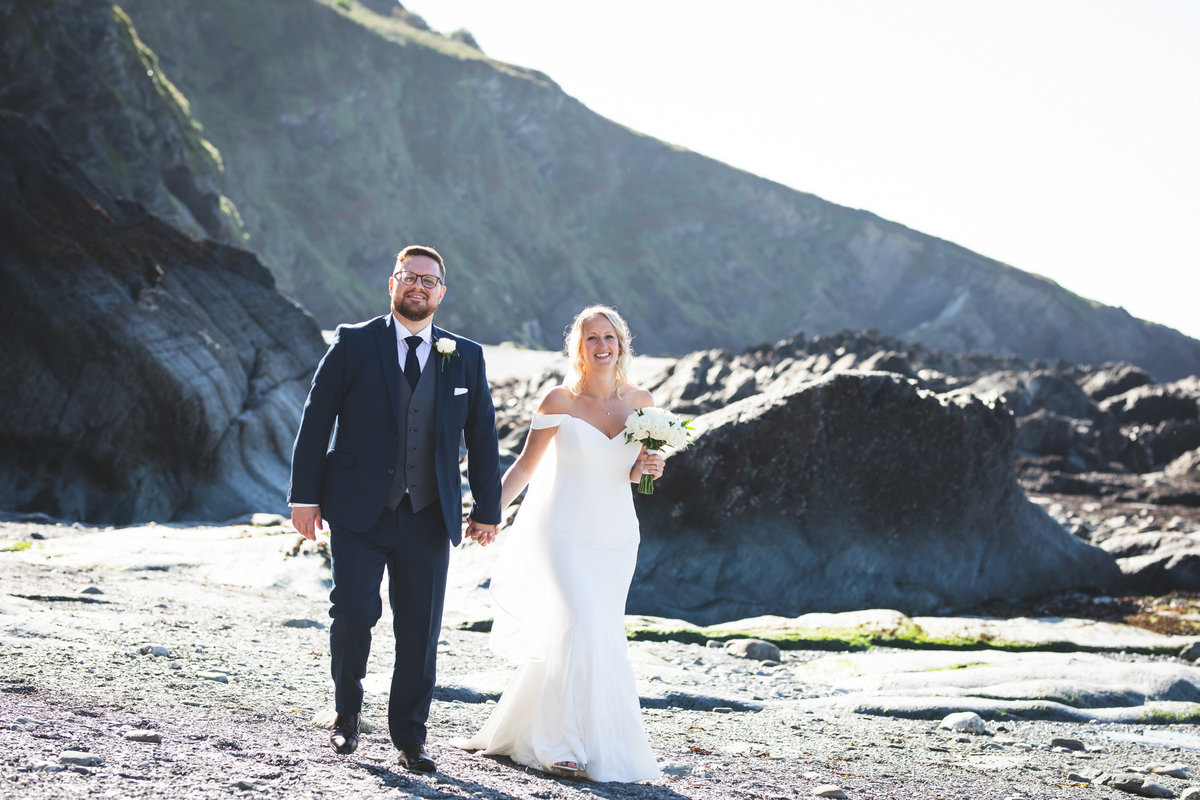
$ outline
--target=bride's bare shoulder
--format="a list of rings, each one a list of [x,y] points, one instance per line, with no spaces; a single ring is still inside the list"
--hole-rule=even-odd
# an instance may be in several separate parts
[[[537,409],[537,413],[548,414],[566,414],[570,412],[576,400],[575,396],[566,386],[560,385],[551,389],[542,399]]]
[[[624,391],[625,397],[634,409],[650,407],[654,405],[653,397],[649,391],[640,387],[631,385]]]

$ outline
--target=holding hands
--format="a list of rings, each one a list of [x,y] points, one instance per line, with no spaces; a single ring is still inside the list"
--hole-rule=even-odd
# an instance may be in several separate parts
[[[466,538],[471,539],[484,546],[494,541],[498,533],[498,525],[493,525],[478,523],[468,516],[466,521],[467,525],[465,534]]]

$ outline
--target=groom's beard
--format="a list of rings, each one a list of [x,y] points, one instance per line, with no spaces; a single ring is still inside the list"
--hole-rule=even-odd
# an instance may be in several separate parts
[[[392,308],[394,313],[403,318],[413,322],[420,322],[428,318],[433,314],[436,307],[430,303],[428,297],[423,301],[423,304],[418,306],[411,304],[406,305],[405,301],[410,295],[407,294],[397,299],[393,299]]]

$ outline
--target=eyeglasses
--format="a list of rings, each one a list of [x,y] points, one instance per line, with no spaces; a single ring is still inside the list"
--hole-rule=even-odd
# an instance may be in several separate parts
[[[423,288],[429,289],[433,289],[444,282],[440,277],[432,275],[422,275],[402,270],[394,274],[393,278],[405,285],[415,285],[419,280]]]

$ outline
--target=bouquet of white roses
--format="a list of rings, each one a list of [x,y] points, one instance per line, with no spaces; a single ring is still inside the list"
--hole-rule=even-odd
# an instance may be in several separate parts
[[[651,407],[635,410],[627,419],[625,425],[625,443],[637,441],[655,453],[665,446],[675,449],[684,449],[691,443],[692,429],[690,425],[691,419],[684,420],[664,409]],[[638,491],[644,494],[652,494],[654,490],[653,477],[647,473],[643,473],[639,482]]]

